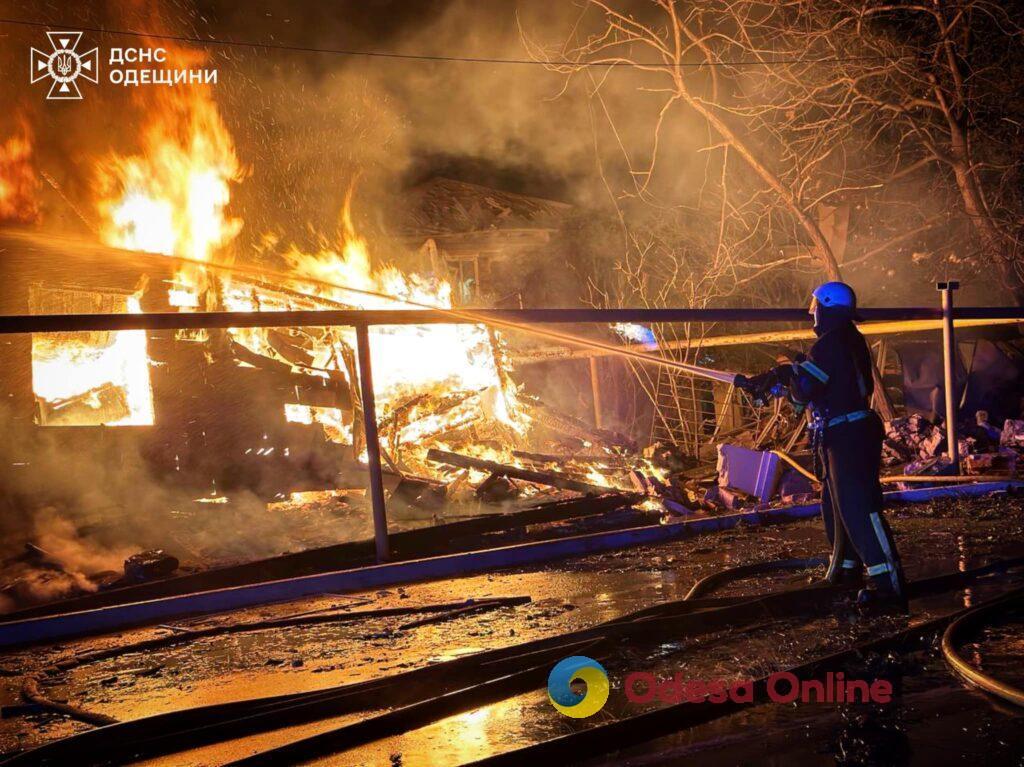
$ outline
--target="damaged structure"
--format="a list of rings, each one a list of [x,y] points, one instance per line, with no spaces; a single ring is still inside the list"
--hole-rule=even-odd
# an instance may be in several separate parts
[[[270,4],[259,13],[234,2],[113,3],[71,12],[63,34],[43,19],[0,19],[29,75],[0,84],[17,108],[0,117],[0,683],[0,767],[74,764],[382,764],[390,767],[759,763],[877,765],[957,755],[1016,764],[1024,753],[1020,632],[1024,617],[1024,313],[1015,163],[1020,111],[971,106],[1005,60],[967,67],[996,34],[983,23],[1023,32],[997,4],[898,8],[895,22],[874,30],[892,6],[740,3],[518,2],[515,15],[481,3]],[[822,287],[842,287],[842,365],[818,359]],[[46,79],[83,86],[84,98],[36,108]],[[75,61],[103,65],[97,83],[74,69]],[[138,73],[138,87],[113,89],[115,73]],[[944,27],[932,41],[915,18]]]

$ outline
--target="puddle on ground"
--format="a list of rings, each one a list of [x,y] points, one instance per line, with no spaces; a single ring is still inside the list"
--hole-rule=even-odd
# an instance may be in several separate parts
[[[123,719],[189,706],[346,684],[581,628],[651,605],[682,598],[696,580],[724,567],[772,559],[818,555],[825,547],[819,522],[809,520],[784,525],[736,529],[657,546],[602,553],[549,565],[369,592],[363,604],[349,596],[331,595],[194,621],[193,626],[273,618],[328,608],[363,610],[496,596],[532,595],[533,602],[403,631],[398,628],[408,617],[300,627],[214,637],[149,653],[125,655],[46,677],[50,694]],[[630,670],[683,671],[690,678],[754,677],[901,628],[907,619],[888,615],[867,620],[849,610],[817,619],[770,623],[738,634],[659,640],[646,647],[626,647],[609,667],[614,694],[599,715],[579,722],[556,713],[541,690],[441,720],[412,732],[319,760],[317,764],[415,765],[458,764],[638,712],[616,686]],[[699,755],[702,764],[765,763],[837,763],[836,748],[851,749],[857,730],[845,741],[843,715],[832,708],[763,706],[637,748],[600,764],[654,764],[672,754],[680,760]],[[1024,536],[1024,501],[1005,498],[901,508],[890,514],[910,577],[919,578],[974,566],[1018,551]],[[945,748],[976,746],[983,731],[1005,739],[1000,719],[985,699],[954,684],[928,649],[902,691],[906,735],[917,754],[934,753],[933,723],[922,712],[934,712],[946,725]],[[361,715],[303,725],[154,760],[152,764],[181,765],[214,764],[365,717]],[[70,654],[159,635],[160,629],[145,629],[7,656],[0,661],[5,668],[39,670]],[[0,721],[0,747],[6,752],[86,728],[52,716]],[[915,620],[972,604],[1006,587],[1006,580],[994,578],[971,587],[915,601]],[[716,595],[761,593],[802,586],[822,572],[763,575],[730,585]],[[989,659],[1020,652],[1019,634],[984,642]],[[0,677],[3,703],[16,701],[20,678]],[[971,732],[958,736],[960,721]]]

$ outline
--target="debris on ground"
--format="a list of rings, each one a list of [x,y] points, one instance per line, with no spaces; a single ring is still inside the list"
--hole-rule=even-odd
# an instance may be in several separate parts
[[[890,466],[906,463],[915,459],[927,459],[936,456],[944,442],[943,431],[919,414],[915,414],[908,417],[894,419],[885,423],[885,439],[883,445],[883,465]]]
[[[1003,429],[1001,430],[1000,445],[1020,451],[1024,451],[1024,419],[1007,419],[1004,423]]]
[[[126,579],[131,582],[136,583],[166,577],[174,573],[179,567],[179,560],[162,549],[155,549],[141,552],[131,556],[124,561],[124,571]]]

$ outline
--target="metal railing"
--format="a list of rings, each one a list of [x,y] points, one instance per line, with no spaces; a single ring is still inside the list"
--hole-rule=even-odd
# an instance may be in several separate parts
[[[377,560],[384,563],[389,557],[388,530],[371,363],[369,327],[384,325],[487,324],[503,327],[574,323],[632,323],[807,322],[806,308],[774,309],[558,309],[484,310],[341,310],[261,312],[225,312],[0,316],[0,335],[13,334],[86,331],[153,330],[347,326],[355,328],[357,340],[358,373],[368,457],[369,489],[372,507]],[[947,374],[953,370],[953,319],[997,319],[1024,320],[1024,307],[953,307],[949,286],[944,284],[942,308],[913,307],[861,309],[863,321],[922,320],[944,320],[943,347]],[[948,425],[955,460],[955,417]],[[575,342],[583,346],[593,343],[582,337]],[[659,364],[657,355],[647,354],[651,363]]]

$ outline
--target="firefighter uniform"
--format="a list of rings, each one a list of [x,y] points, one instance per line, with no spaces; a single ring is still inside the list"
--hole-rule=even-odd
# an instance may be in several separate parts
[[[869,407],[873,388],[871,360],[868,345],[854,323],[855,297],[846,305],[812,305],[818,339],[807,356],[751,379],[743,378],[739,383],[750,390],[788,396],[797,406],[809,406],[812,442],[816,454],[817,472],[822,481],[821,503],[824,526],[833,550],[827,577],[834,582],[855,580],[866,566],[873,588],[860,594],[863,602],[880,597],[905,599],[902,569],[891,532],[882,514],[883,497],[879,477],[884,430],[880,417]],[[852,298],[852,290],[840,283],[829,283],[846,289]]]

